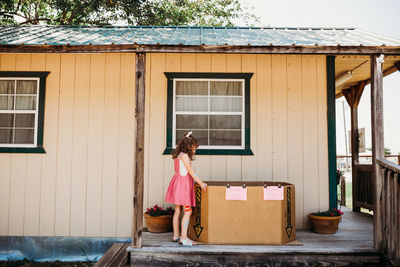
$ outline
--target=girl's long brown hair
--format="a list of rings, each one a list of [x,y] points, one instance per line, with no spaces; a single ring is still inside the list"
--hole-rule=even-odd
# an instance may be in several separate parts
[[[199,143],[197,139],[192,135],[191,135],[188,137],[186,137],[187,133],[185,133],[183,139],[180,140],[176,147],[176,148],[172,154],[172,158],[174,159],[178,157],[180,154],[181,153],[185,153],[189,156],[190,160],[193,160],[194,158],[194,154],[192,151],[192,147],[196,147],[196,149],[199,145]]]

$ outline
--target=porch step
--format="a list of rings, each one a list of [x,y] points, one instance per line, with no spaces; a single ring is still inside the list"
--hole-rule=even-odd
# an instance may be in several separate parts
[[[197,250],[194,248],[184,251],[156,251],[148,250],[144,249],[131,251],[130,262],[131,266],[224,266],[385,266],[384,260],[378,252],[351,252],[347,253],[343,252],[337,253],[287,252],[283,253],[271,252],[256,252],[252,253],[236,251],[226,252],[228,251],[217,251],[213,252]],[[132,248],[128,247],[128,251]]]

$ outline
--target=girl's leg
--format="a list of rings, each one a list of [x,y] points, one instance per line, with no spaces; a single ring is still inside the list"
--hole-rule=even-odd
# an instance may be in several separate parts
[[[180,236],[180,226],[179,226],[181,211],[182,211],[181,208],[183,206],[177,205],[175,206],[175,210],[173,218],[173,230],[175,238]]]
[[[185,206],[184,209],[184,214],[182,218],[181,227],[181,240],[183,240],[187,239],[187,236],[189,224],[189,220],[192,213],[192,210],[190,206]]]

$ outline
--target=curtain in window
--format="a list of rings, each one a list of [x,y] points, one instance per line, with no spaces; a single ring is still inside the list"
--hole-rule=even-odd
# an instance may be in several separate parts
[[[242,132],[243,100],[243,81],[176,81],[175,99],[176,123],[176,143],[183,137],[185,132],[192,131],[194,136],[199,139],[200,145],[207,146],[241,146],[242,142]]]
[[[15,144],[34,144],[35,120],[35,114],[31,112],[36,110],[37,92],[37,80],[0,80],[0,143]],[[26,111],[26,113],[1,113],[1,110],[6,111]]]

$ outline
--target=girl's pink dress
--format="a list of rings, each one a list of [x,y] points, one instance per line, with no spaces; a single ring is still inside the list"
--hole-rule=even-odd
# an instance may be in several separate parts
[[[195,207],[194,181],[188,172],[185,176],[180,174],[180,154],[178,158],[174,159],[174,165],[175,173],[170,182],[167,191],[165,199],[166,202],[172,203],[176,205],[189,206]]]

